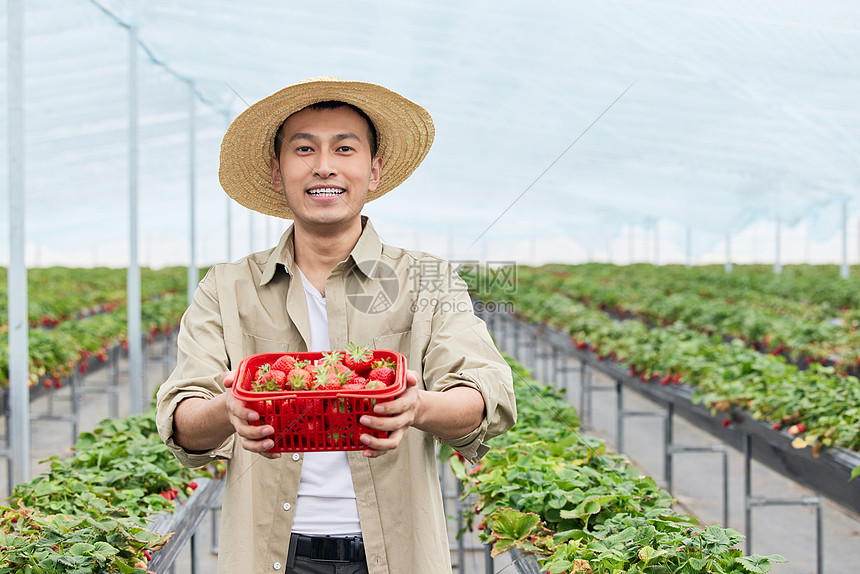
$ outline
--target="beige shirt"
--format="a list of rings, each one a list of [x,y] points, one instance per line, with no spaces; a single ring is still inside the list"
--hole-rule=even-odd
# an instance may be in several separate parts
[[[244,449],[234,435],[209,454],[188,453],[173,441],[173,413],[178,402],[189,397],[211,398],[224,391],[221,374],[236,367],[243,357],[260,352],[305,352],[310,342],[309,320],[304,290],[294,262],[293,229],[289,228],[274,249],[253,254],[234,263],[215,265],[201,282],[180,325],[177,368],[159,390],[157,420],[160,435],[182,464],[193,467],[210,462],[213,457],[228,459],[219,548],[219,573],[274,573],[285,567],[303,455],[287,453],[272,461]],[[344,348],[348,342],[404,353],[408,368],[417,371],[420,388],[440,392],[462,384],[479,390],[483,397],[487,413],[480,426],[467,436],[445,441],[468,459],[475,460],[488,450],[483,442],[509,429],[517,420],[511,371],[494,345],[483,322],[474,316],[466,287],[447,262],[429,254],[384,245],[365,217],[365,229],[349,257],[335,267],[325,284],[331,348]],[[397,449],[372,460],[355,451],[348,454],[370,574],[431,574],[452,572],[436,461],[434,436],[410,427]]]

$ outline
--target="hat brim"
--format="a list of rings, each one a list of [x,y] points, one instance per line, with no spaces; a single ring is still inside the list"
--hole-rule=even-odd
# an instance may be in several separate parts
[[[378,155],[382,161],[380,180],[376,190],[368,193],[367,202],[377,199],[399,185],[410,176],[427,155],[434,139],[435,131],[431,116],[425,109],[391,90],[372,83],[345,81],[334,78],[308,80],[285,88],[253,104],[233,121],[222,140],[220,155],[219,180],[226,193],[243,206],[264,214],[289,219],[294,218],[284,194],[274,189],[270,169],[270,158],[275,157],[274,146],[276,132],[287,117],[313,104],[326,101],[341,101],[359,107],[371,119],[377,133]]]

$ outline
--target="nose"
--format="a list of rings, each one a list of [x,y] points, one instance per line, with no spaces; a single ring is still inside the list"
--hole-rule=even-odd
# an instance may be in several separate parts
[[[326,150],[323,150],[314,155],[315,161],[312,168],[315,175],[323,179],[327,179],[336,175],[337,175],[336,166],[336,159],[334,154]]]

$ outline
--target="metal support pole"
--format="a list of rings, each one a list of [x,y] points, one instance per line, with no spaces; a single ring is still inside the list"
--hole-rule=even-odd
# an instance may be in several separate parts
[[[228,195],[226,198],[227,203],[226,206],[226,240],[227,246],[226,254],[228,263],[232,261],[232,199]],[[229,115],[225,113],[224,117],[225,123],[225,131],[229,128],[230,122],[231,124]]]
[[[520,322],[512,317],[508,316],[511,323],[511,328],[512,336],[513,340],[511,350],[511,354],[516,357],[521,356],[520,341]]]
[[[456,480],[456,499],[455,510],[457,518],[457,532],[462,532],[464,528],[463,519],[462,502],[461,504],[462,486],[459,480]],[[465,541],[463,536],[459,536],[457,544],[458,568],[458,572],[463,572],[465,561]]]
[[[76,443],[78,435],[79,411],[79,398],[82,393],[80,391],[78,386],[83,384],[83,375],[79,376],[74,370],[71,382],[69,386],[70,395],[71,421],[71,444],[74,445]]]
[[[195,530],[191,537],[190,542],[190,558],[191,574],[199,574],[198,546],[197,541],[197,530]]]
[[[686,268],[692,268],[692,227],[688,225],[686,229]]]
[[[623,445],[623,388],[623,384],[621,380],[617,378],[616,383],[616,403],[617,417],[616,422],[617,426],[616,431],[616,441],[617,451],[620,455],[624,452]]]
[[[655,266],[659,266],[659,232],[658,221],[652,221],[653,241],[653,263]]]
[[[791,499],[756,497],[752,496],[751,487],[751,465],[752,455],[751,448],[752,444],[750,435],[745,433],[743,450],[745,466],[744,472],[745,508],[745,531],[746,537],[745,554],[752,555],[752,509],[756,507],[771,506],[816,506],[816,574],[823,574],[823,535],[822,512],[822,498],[817,496],[809,496],[798,499]]]
[[[848,209],[847,200],[843,200],[842,209],[842,232],[842,263],[840,269],[840,274],[841,278],[846,279],[849,277],[849,269],[847,252],[848,238]]]
[[[635,241],[634,228],[633,224],[629,224],[628,240],[629,262],[631,265],[635,259]]]
[[[119,418],[119,373],[120,347],[114,346],[110,351],[109,378],[107,390],[109,394],[109,414],[110,418]]]
[[[494,562],[494,558],[492,556],[492,545],[486,545],[484,550],[485,562],[485,574],[495,574]],[[461,567],[460,572],[463,571]]]
[[[559,348],[553,345],[551,348],[552,374],[551,380],[552,382],[552,386],[556,388],[556,389],[563,388],[563,383],[559,380],[560,378],[561,371],[559,363],[560,356],[560,352]]]
[[[196,227],[195,182],[196,155],[195,150],[196,131],[195,126],[195,91],[193,82],[188,82],[189,95],[188,106],[188,119],[189,135],[188,139],[189,149],[189,220],[190,251],[189,258],[187,291],[188,295],[188,304],[190,305],[199,280],[197,268],[196,249]]]
[[[581,427],[584,431],[589,428],[587,403],[588,397],[587,393],[588,387],[586,379],[587,375],[588,365],[584,360],[580,360],[579,376],[580,392],[579,406]]]
[[[9,0],[7,7],[8,107],[9,225],[10,262],[7,276],[9,363],[9,418],[11,427],[9,436],[11,455],[8,465],[12,468],[10,486],[30,480],[31,474],[29,380],[28,316],[27,277],[25,254],[25,233],[24,130],[24,81],[23,58],[24,0]]]
[[[137,64],[138,38],[136,25],[128,28],[129,33],[128,56],[128,111],[129,115],[128,134],[129,166],[129,266],[127,272],[127,338],[129,346],[129,379],[130,411],[132,415],[142,413],[145,407],[142,368],[142,350],[140,336],[142,329],[141,278],[138,257],[139,234],[138,227],[138,80]]]
[[[823,574],[824,570],[824,557],[823,526],[823,511],[821,499],[819,497],[816,507],[816,565],[818,574]]]
[[[218,538],[219,528],[218,520],[216,517],[216,512],[220,510],[220,504],[210,508],[210,516],[211,520],[210,524],[211,538],[211,546],[210,553],[213,555],[219,555],[219,542]]]
[[[163,379],[165,380],[169,377],[170,373],[170,335],[165,333],[163,343],[162,368]]]
[[[781,220],[777,218],[776,225],[775,249],[775,253],[774,274],[781,274],[782,270],[781,255]]]
[[[726,236],[726,254],[725,271],[730,274],[733,270],[733,266],[731,254],[731,234],[727,233]]]
[[[751,450],[751,438],[749,434],[744,434],[743,443],[744,467],[744,491],[745,501],[748,502],[751,496],[751,461],[752,457]],[[745,546],[745,554],[750,556],[752,547],[752,522],[751,507],[747,502],[745,505],[745,533],[746,537]]]
[[[673,495],[673,458],[674,451],[672,450],[673,444],[673,431],[674,409],[674,403],[669,402],[666,406],[666,417],[664,423],[664,450],[665,454],[664,459],[664,477],[666,484],[666,490]]]

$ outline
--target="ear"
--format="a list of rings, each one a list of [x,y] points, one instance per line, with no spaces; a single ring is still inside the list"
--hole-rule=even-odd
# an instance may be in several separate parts
[[[380,156],[377,156],[372,159],[371,166],[371,171],[369,183],[368,188],[368,193],[375,191],[379,183],[382,167],[382,160]]]
[[[274,157],[270,157],[270,171],[272,179],[274,190],[280,192],[284,189],[278,158]]]

